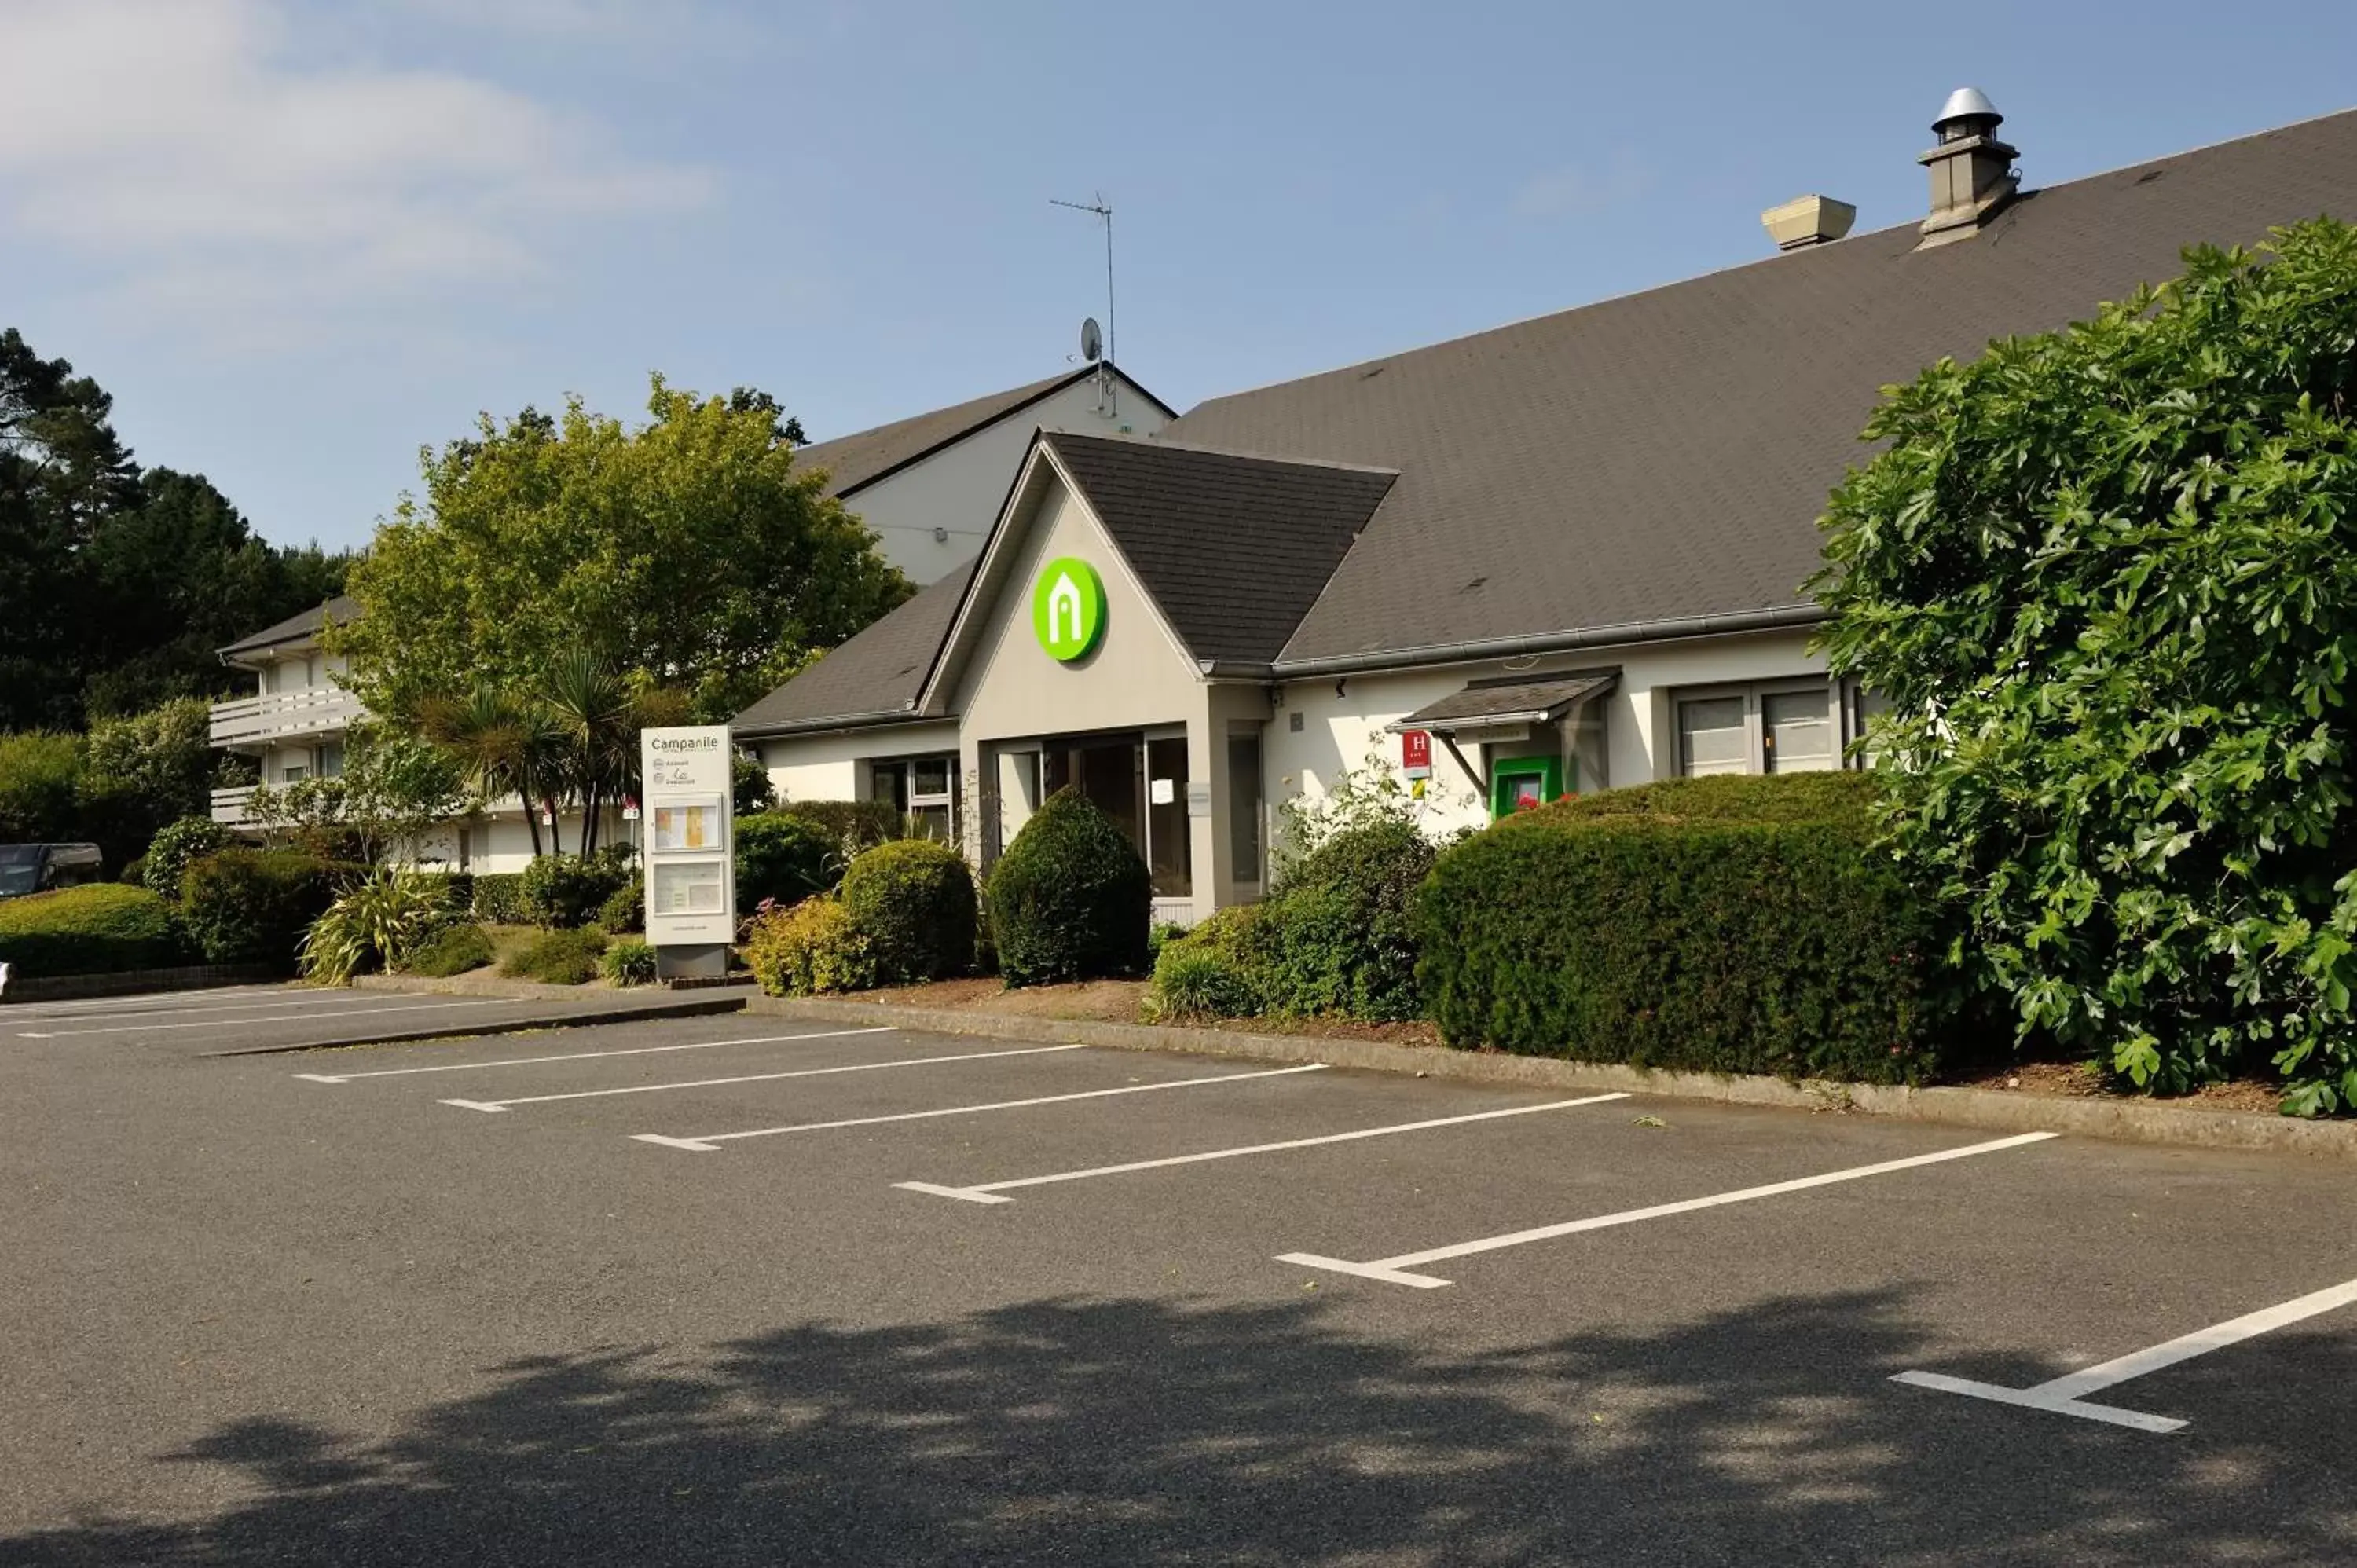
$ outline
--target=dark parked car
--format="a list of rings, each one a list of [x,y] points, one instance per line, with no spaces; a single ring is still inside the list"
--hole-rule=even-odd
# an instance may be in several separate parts
[[[102,875],[101,850],[92,843],[0,843],[0,898],[12,897],[97,881]]]

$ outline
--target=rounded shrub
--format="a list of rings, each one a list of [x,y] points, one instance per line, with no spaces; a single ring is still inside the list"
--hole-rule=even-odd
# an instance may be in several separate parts
[[[411,952],[404,967],[405,972],[434,978],[449,977],[490,965],[495,956],[488,933],[478,924],[466,922],[446,926],[421,943]]]
[[[99,883],[0,901],[0,961],[26,978],[122,972],[170,966],[188,958],[185,940],[166,900],[148,889]]]
[[[180,919],[210,963],[264,962],[293,968],[306,932],[333,902],[342,883],[365,875],[365,867],[342,865],[296,850],[263,850],[231,847],[192,860],[182,876]]]
[[[972,873],[962,854],[931,840],[909,839],[881,844],[856,856],[844,875],[839,899],[856,927],[869,942],[879,983],[900,983],[963,974],[972,967],[975,950],[976,899]]]
[[[188,864],[199,857],[217,852],[231,845],[234,839],[229,829],[208,817],[188,816],[169,823],[156,832],[140,865],[145,886],[167,899],[178,899]]]
[[[739,914],[749,913],[766,900],[780,906],[789,906],[834,887],[848,857],[841,849],[842,838],[813,822],[781,812],[765,812],[740,818],[734,823],[736,900]]]
[[[116,879],[122,885],[138,887],[146,886],[145,875],[145,859],[142,856],[126,863]]]
[[[1381,818],[1344,829],[1286,867],[1275,882],[1258,927],[1263,997],[1272,1011],[1300,1015],[1342,1015],[1379,1022],[1418,1017],[1422,1002],[1415,973],[1419,947],[1410,911],[1415,894],[1433,868],[1437,852],[1432,842],[1410,821]]]
[[[625,886],[632,873],[619,857],[601,853],[589,857],[547,854],[533,859],[521,875],[517,899],[525,920],[546,929],[567,929],[586,926],[597,919],[605,903]]]
[[[643,932],[645,925],[644,880],[642,873],[633,872],[627,882],[600,906],[597,923],[610,933],[626,932]]]
[[[1067,787],[1043,802],[994,867],[988,884],[993,938],[1002,975],[1011,986],[1141,973],[1146,966],[1152,894],[1148,869],[1120,828],[1085,797]]]
[[[763,990],[776,996],[866,989],[874,983],[875,971],[868,942],[838,899],[819,896],[788,908],[775,908],[753,918],[739,950]]]

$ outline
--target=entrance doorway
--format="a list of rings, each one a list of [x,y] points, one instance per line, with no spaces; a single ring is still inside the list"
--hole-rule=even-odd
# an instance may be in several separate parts
[[[1149,867],[1155,897],[1175,899],[1192,897],[1191,832],[1188,811],[1189,761],[1185,736],[1129,733],[1043,739],[1036,754],[1039,799],[1068,787],[1075,788],[1120,828]],[[1003,787],[1009,777],[1022,783],[1028,766],[1006,763],[1025,753],[1002,751],[1002,820],[1012,815]],[[1001,843],[1011,843],[1017,823],[1009,823]]]

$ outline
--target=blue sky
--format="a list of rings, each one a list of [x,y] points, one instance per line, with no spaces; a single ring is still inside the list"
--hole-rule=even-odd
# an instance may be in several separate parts
[[[1812,189],[1857,202],[1863,229],[1919,217],[1928,121],[1952,86],[1978,84],[2006,111],[2029,185],[2045,184],[2357,104],[2357,7],[2338,4],[1813,5],[986,4],[628,4],[621,0],[0,0],[0,321],[102,379],[142,460],[209,473],[272,539],[358,544],[415,475],[418,446],[464,434],[475,415],[582,394],[595,408],[635,416],[651,371],[697,389],[768,388],[821,438],[1059,371],[1082,316],[1103,312],[1102,253],[1092,220],[1047,203],[1102,192],[1117,209],[1121,360],[1176,406],[1760,257],[1760,209]]]

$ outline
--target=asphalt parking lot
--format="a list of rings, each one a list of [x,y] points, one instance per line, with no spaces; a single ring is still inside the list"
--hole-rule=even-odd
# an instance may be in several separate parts
[[[528,1020],[698,1006],[718,1009],[738,1005],[735,994],[718,991],[689,996],[652,990],[523,1000],[504,996],[457,995],[262,984],[196,992],[0,1004],[0,1050],[34,1041],[72,1042],[84,1049],[205,1056],[283,1050],[317,1045],[444,1032],[487,1032]]]
[[[12,1261],[0,1313],[0,1563],[2330,1563],[2357,1560],[2357,1214],[2345,1165],[1590,1094],[1554,1094],[1201,1058],[1036,1046],[736,1015],[279,1056],[209,1058],[144,1036],[14,1035],[0,1056],[0,1253]]]

